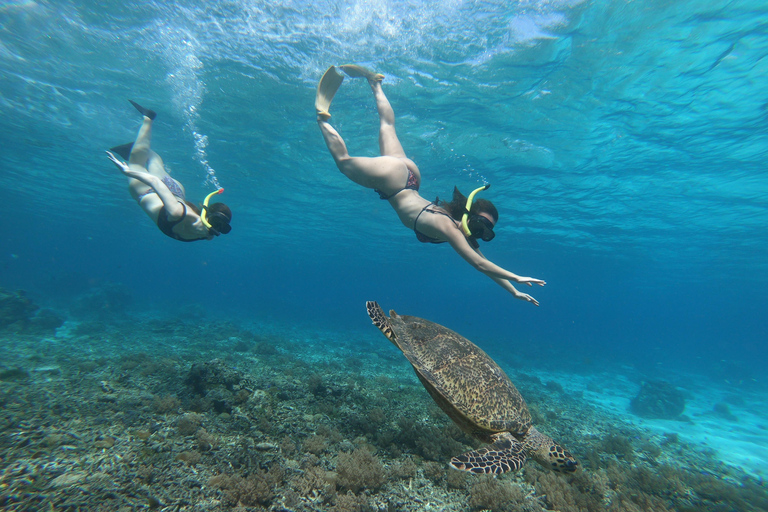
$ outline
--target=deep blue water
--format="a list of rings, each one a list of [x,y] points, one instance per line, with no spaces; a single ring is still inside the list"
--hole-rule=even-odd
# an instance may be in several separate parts
[[[768,6],[759,1],[657,1],[439,2],[265,2],[240,0],[221,2],[4,1],[0,5],[0,140],[2,144],[3,229],[0,238],[0,287],[29,289],[39,303],[65,306],[69,298],[110,281],[133,291],[138,308],[170,311],[198,302],[211,314],[245,320],[276,319],[287,324],[369,329],[364,300],[448,325],[487,347],[576,367],[594,358],[649,367],[689,367],[714,376],[765,379],[757,362],[768,357],[768,170]],[[337,171],[316,127],[313,104],[316,85],[325,67],[346,62],[362,63],[387,75],[384,86],[396,112],[400,139],[423,173],[421,195],[449,197],[454,184],[467,192],[486,181],[493,185],[484,195],[500,208],[499,236],[483,250],[492,261],[514,272],[546,279],[547,287],[528,290],[542,303],[540,309],[516,300],[462,261],[449,247],[419,244],[376,193],[356,186]],[[104,156],[104,149],[133,140],[141,120],[126,99],[130,98],[158,111],[152,144],[194,200],[211,191],[210,172],[227,191],[221,198],[234,210],[233,233],[209,243],[182,244],[163,236],[128,196],[125,180]],[[333,121],[355,155],[376,155],[377,117],[366,83],[347,79],[333,102]]]

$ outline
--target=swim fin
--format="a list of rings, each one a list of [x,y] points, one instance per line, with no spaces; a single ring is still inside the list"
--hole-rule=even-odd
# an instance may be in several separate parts
[[[383,74],[373,72],[364,67],[358,65],[352,64],[338,66],[349,76],[354,78],[361,77],[365,78],[369,80],[377,81],[381,81],[385,78]]]
[[[128,101],[144,116],[145,116],[151,120],[155,120],[157,113],[152,110],[145,108],[141,106],[135,102],[129,99]]]
[[[121,145],[117,146],[110,149],[110,151],[118,155],[123,158],[126,162],[130,159],[130,154],[133,144],[134,143],[128,143]]]
[[[344,75],[340,74],[334,66],[330,66],[323,75],[318,85],[315,103],[317,114],[327,120],[331,116],[328,110],[335,94],[343,81]]]

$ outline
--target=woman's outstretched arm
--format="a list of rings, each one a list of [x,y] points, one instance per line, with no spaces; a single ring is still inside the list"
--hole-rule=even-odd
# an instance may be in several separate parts
[[[444,232],[450,244],[458,254],[475,268],[489,277],[516,298],[530,302],[537,306],[539,305],[538,301],[531,296],[517,290],[509,281],[512,281],[530,286],[535,283],[543,287],[547,282],[535,278],[519,276],[498,266],[489,260],[478,250],[472,248],[463,233],[453,226],[448,232]]]
[[[170,191],[165,183],[156,176],[144,170],[134,170],[126,163],[109,151],[106,151],[108,157],[121,171],[126,176],[140,181],[153,189],[158,195],[161,200],[170,219],[174,220],[183,216],[186,209],[181,206],[178,198]]]

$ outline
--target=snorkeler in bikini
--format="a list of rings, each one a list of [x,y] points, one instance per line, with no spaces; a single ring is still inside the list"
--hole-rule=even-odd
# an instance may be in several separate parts
[[[209,204],[211,197],[223,192],[223,188],[213,192],[206,197],[201,208],[186,200],[184,187],[167,173],[161,157],[150,149],[152,123],[156,116],[155,112],[128,100],[143,116],[143,122],[135,142],[118,146],[106,152],[111,161],[129,178],[129,189],[132,196],[163,233],[174,239],[185,242],[208,240],[231,231],[232,212],[228,206],[223,203]],[[112,153],[116,153],[128,162],[123,161]]]
[[[418,241],[426,243],[439,243],[448,242],[455,251],[475,268],[489,277],[515,297],[539,305],[538,301],[531,296],[516,289],[510,281],[531,286],[535,284],[542,286],[546,284],[543,280],[519,276],[494,264],[480,252],[478,240],[491,241],[495,235],[493,229],[498,219],[498,212],[489,200],[475,198],[476,194],[490,186],[486,185],[475,190],[466,198],[455,187],[452,202],[430,202],[418,194],[421,177],[418,167],[405,154],[396,134],[394,112],[382,89],[381,83],[384,76],[356,65],[341,65],[341,69],[349,76],[367,78],[373,92],[380,120],[379,141],[381,157],[351,157],[340,134],[328,123],[330,103],[344,78],[332,65],[324,74],[318,86],[316,99],[317,121],[327,146],[339,170],[353,182],[376,191],[381,199],[388,200],[404,225],[414,230]]]

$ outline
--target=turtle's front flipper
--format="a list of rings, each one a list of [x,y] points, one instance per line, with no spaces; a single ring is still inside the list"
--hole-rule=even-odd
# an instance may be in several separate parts
[[[451,459],[451,466],[457,469],[479,474],[501,474],[508,471],[520,469],[528,458],[523,445],[507,432],[493,435],[495,442],[480,449],[464,453]]]
[[[396,340],[397,338],[388,319],[382,309],[376,301],[367,301],[366,304],[367,311],[374,325],[391,341],[397,345]]]

